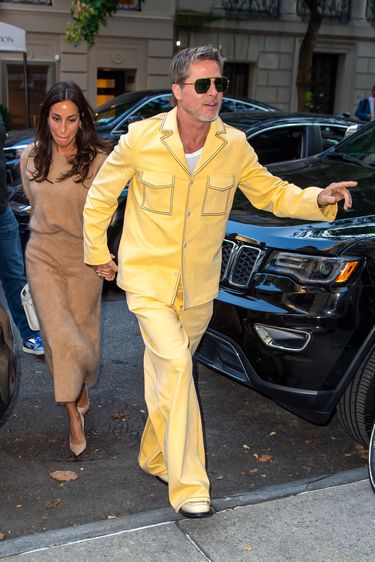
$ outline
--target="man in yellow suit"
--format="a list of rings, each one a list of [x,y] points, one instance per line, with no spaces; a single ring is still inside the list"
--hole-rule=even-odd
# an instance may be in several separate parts
[[[117,199],[125,184],[130,181],[123,232],[118,255],[118,285],[126,291],[128,307],[137,317],[145,346],[144,362],[145,392],[148,415],[141,442],[139,464],[144,471],[168,483],[170,502],[174,509],[185,517],[206,517],[212,514],[200,412],[192,374],[192,356],[210,320],[213,300],[217,296],[221,262],[221,245],[237,185],[256,208],[272,211],[275,215],[321,221],[335,219],[338,201],[343,200],[346,208],[351,206],[349,187],[355,187],[355,182],[334,183],[323,190],[313,186],[303,190],[273,176],[261,165],[242,132],[224,124],[218,116],[223,94],[229,82],[222,74],[223,61],[217,49],[208,46],[184,49],[176,54],[171,64],[172,91],[177,106],[169,112],[132,124],[101,168],[89,191],[84,213],[85,262],[96,267],[97,274],[112,280],[117,270],[107,247],[106,230],[117,205]]]

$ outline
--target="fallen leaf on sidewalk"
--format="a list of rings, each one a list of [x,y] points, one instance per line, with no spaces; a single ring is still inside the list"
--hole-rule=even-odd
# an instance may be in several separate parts
[[[258,471],[258,469],[256,468],[252,468],[254,469],[251,469],[250,468],[249,473],[254,474],[252,473],[257,473]]]
[[[125,419],[125,413],[121,410],[117,409],[113,411],[112,416],[111,416],[113,420],[121,420],[121,421]]]
[[[58,481],[67,481],[74,480],[78,478],[78,475],[73,471],[68,470],[66,471],[61,471],[57,470],[50,473],[50,477],[55,480]]]
[[[244,550],[248,552],[252,552],[253,550],[253,546],[250,545],[244,548]]]
[[[243,444],[242,447],[247,450],[251,449],[250,448],[250,446],[246,444]]]
[[[270,461],[272,460],[272,456],[267,454],[263,454],[259,455],[258,454],[254,454],[254,456],[258,461],[259,462],[265,463]]]
[[[1,532],[0,533],[0,541],[5,539],[5,534]]]
[[[268,436],[271,437],[276,435],[278,434],[274,431],[273,431],[271,432],[270,432]]]
[[[223,480],[224,478],[224,476],[223,475],[219,475],[214,478],[217,480]]]
[[[367,460],[368,458],[368,449],[366,448],[362,445],[356,442],[355,447],[356,452],[362,459]]]
[[[59,498],[55,498],[57,499],[51,499],[47,501],[45,505],[46,509],[52,509],[63,503],[63,500]]]

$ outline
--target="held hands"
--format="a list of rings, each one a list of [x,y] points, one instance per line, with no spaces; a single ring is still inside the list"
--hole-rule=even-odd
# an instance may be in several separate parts
[[[107,263],[94,266],[96,274],[101,277],[108,281],[112,281],[115,277],[115,276],[118,271],[118,266],[113,260],[115,256],[111,254],[111,256],[112,260],[108,262]]]
[[[347,210],[352,206],[352,198],[350,193],[347,188],[357,186],[357,181],[344,181],[342,182],[338,182],[332,183],[320,192],[317,198],[317,202],[320,207],[325,207],[325,206],[334,204],[340,201],[340,200],[344,200],[344,209]]]

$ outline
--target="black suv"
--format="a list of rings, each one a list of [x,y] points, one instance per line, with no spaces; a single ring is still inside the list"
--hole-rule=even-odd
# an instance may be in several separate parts
[[[343,423],[355,440],[367,446],[375,415],[375,121],[325,152],[309,158],[268,166],[271,172],[302,187],[313,185],[324,187],[333,181],[356,180],[359,186],[352,189],[353,207],[347,212],[340,207],[336,221],[318,223],[277,217],[252,207],[241,191],[237,190],[222,249],[222,265],[220,291],[214,307],[213,318],[196,356],[200,362],[259,391],[301,417],[316,423],[327,423],[337,408]]]

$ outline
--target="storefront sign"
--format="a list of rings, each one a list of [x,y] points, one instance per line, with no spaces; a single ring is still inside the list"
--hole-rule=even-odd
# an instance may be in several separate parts
[[[23,29],[7,24],[0,22],[0,51],[26,52],[26,33]]]

